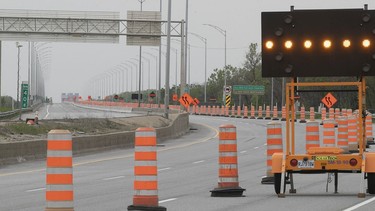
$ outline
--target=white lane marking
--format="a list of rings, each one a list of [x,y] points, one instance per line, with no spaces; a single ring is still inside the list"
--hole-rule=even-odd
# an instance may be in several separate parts
[[[120,178],[124,178],[126,176],[118,176],[114,177],[107,178],[101,179],[105,181],[111,180],[120,179]]]
[[[47,188],[38,188],[36,189],[27,190],[24,192],[34,192],[44,190]]]
[[[158,169],[158,172],[171,169],[172,168],[168,167],[166,168]]]
[[[248,151],[242,151],[239,153],[243,154],[241,153],[246,153]]]
[[[51,105],[47,105],[47,107],[46,112],[47,112],[45,117],[42,119],[47,119],[50,113],[49,112],[49,106]]]
[[[206,160],[202,160],[198,161],[192,163],[195,164],[196,164],[204,162]]]
[[[348,208],[343,211],[352,211],[359,208],[360,207],[361,207],[367,204],[373,202],[371,201],[375,201],[375,197],[373,197],[369,199],[358,204]]]
[[[254,147],[254,149],[258,149],[260,147]]]
[[[168,199],[159,201],[160,204],[166,202],[177,200],[177,198],[172,198]]]

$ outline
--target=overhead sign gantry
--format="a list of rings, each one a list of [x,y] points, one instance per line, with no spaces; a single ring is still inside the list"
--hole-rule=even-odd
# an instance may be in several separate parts
[[[364,180],[367,179],[367,186],[369,194],[375,194],[375,152],[365,152],[365,123],[366,107],[365,103],[366,89],[365,76],[375,76],[375,10],[368,10],[366,5],[364,9],[307,10],[295,10],[291,6],[291,11],[283,12],[262,12],[262,77],[287,77],[291,79],[286,85],[286,106],[287,110],[286,127],[286,141],[284,153],[274,153],[272,159],[272,171],[274,175],[275,192],[281,197],[285,196],[286,180],[290,178],[291,188],[290,193],[295,193],[293,178],[293,173],[305,173],[309,174],[320,173],[335,173],[335,192],[337,192],[338,173],[362,173],[359,196],[363,198],[366,194]],[[313,147],[303,154],[295,154],[295,111],[294,105],[297,91],[301,87],[315,87],[315,90],[303,90],[307,91],[317,91],[316,88],[325,87],[341,87],[341,91],[345,91],[348,86],[358,94],[358,153],[344,154],[342,149],[335,147]],[[358,80],[350,82],[297,82],[297,77],[342,77],[352,76]],[[327,96],[327,103],[332,102]],[[285,188],[281,192],[281,187]],[[330,90],[321,90],[325,92]]]

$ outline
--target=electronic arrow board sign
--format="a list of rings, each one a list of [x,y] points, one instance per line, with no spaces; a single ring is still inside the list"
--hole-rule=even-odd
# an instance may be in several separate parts
[[[343,76],[375,76],[375,10],[357,9],[337,9],[333,10],[292,10],[288,12],[262,12],[262,77],[320,77]]]

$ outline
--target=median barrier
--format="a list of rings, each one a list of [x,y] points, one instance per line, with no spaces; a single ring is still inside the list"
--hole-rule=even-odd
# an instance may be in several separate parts
[[[130,148],[134,147],[134,131],[128,131],[126,132],[119,132],[101,135],[79,136],[73,137],[73,154],[75,155],[121,148]],[[47,143],[46,139],[35,140],[7,143],[0,143],[0,165],[12,164],[22,162],[26,160],[33,160],[46,158]],[[189,129],[189,113],[182,113],[170,115],[172,121],[170,125],[165,127],[156,128],[157,138],[158,136],[158,142],[162,142],[168,139],[180,136],[186,133]]]

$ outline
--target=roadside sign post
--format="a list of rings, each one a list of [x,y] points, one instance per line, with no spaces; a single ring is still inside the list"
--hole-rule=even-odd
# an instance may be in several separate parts
[[[22,104],[22,108],[27,108],[28,106],[28,86],[27,82],[23,82],[21,86],[22,86],[21,88]]]

